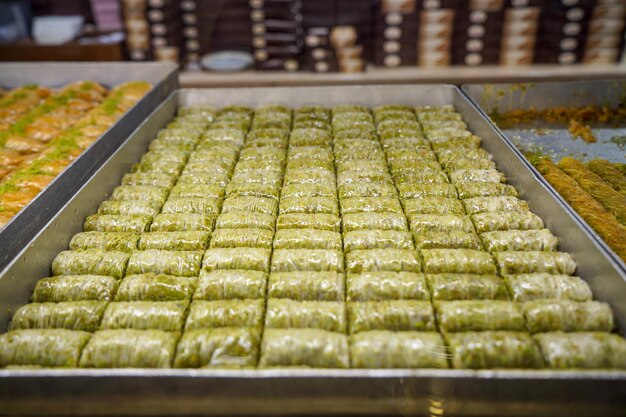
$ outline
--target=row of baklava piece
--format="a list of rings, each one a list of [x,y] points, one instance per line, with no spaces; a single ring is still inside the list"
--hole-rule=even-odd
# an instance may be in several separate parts
[[[260,355],[259,366],[362,367],[448,367],[447,354],[454,368],[532,368],[545,366],[554,367],[624,367],[626,350],[623,339],[617,335],[602,332],[540,333],[531,336],[524,332],[524,316],[504,306],[505,302],[454,301],[437,304],[437,317],[456,332],[436,333],[430,303],[408,300],[350,303],[347,314],[352,325],[362,326],[365,331],[345,336],[339,332],[346,323],[344,311],[318,301],[303,302],[275,299],[268,302],[262,344],[258,340],[262,330],[264,300],[202,301],[191,306],[182,339],[179,332],[158,330],[181,328],[189,302],[113,303],[109,305],[99,326],[111,327],[92,334],[81,330],[47,329],[13,331],[2,335],[1,365],[78,366],[97,367],[179,367],[202,367],[255,366]],[[85,326],[98,322],[106,302],[75,302],[72,314],[64,317]],[[58,315],[52,315],[44,326],[62,326],[67,323],[54,322]],[[601,326],[598,316],[581,320]],[[548,309],[543,319],[554,319]],[[503,330],[485,330],[496,326]]]

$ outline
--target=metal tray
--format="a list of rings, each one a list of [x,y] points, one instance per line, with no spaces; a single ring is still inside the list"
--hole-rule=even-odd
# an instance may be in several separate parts
[[[580,159],[586,160],[598,157],[616,162],[626,163],[626,148],[621,148],[610,140],[612,136],[626,136],[626,124],[596,124],[591,127],[599,142],[588,144],[579,138],[575,139],[567,130],[567,126],[539,121],[529,124],[516,124],[512,126],[496,127],[502,134],[507,142],[513,146],[515,151],[533,173],[570,212],[592,237],[597,240],[626,275],[626,263],[622,261],[595,231],[591,228],[530,163],[520,151],[538,149],[549,156],[558,159],[565,156],[575,156]],[[607,80],[605,81],[562,82],[515,84],[470,84],[462,86],[464,93],[468,95],[487,116],[494,113],[502,114],[515,109],[527,109],[534,108],[538,110],[559,106],[568,107],[582,107],[590,105],[604,105],[614,108],[626,101],[626,81]]]
[[[0,370],[0,414],[23,415],[87,414],[94,415],[302,415],[339,414],[347,415],[556,416],[588,415],[621,416],[626,406],[626,372],[622,371],[442,370],[316,370],[290,369],[268,370],[212,370],[178,369],[165,370],[115,369],[97,370],[79,369],[75,370]],[[70,237],[81,230],[83,219],[93,212],[119,182],[122,176],[147,148],[149,141],[173,116],[178,106],[198,104],[226,105],[231,104],[256,105],[274,103],[296,106],[308,104],[332,105],[347,102],[372,106],[383,104],[436,105],[453,104],[466,120],[470,129],[483,138],[484,147],[494,155],[498,167],[561,240],[561,248],[574,256],[579,265],[578,274],[588,281],[598,299],[612,303],[620,332],[626,334],[626,280],[597,242],[587,235],[576,220],[539,180],[473,104],[454,86],[406,86],[393,86],[180,90],[171,95],[124,143],[66,204],[25,250],[0,276],[0,329],[7,325],[12,310],[27,302],[36,280],[49,274],[51,261],[58,252],[67,248]]]
[[[100,83],[109,88],[124,82],[136,80],[149,81],[154,87],[80,156],[59,175],[34,199],[17,214],[4,228],[0,229],[0,269],[4,268],[36,235],[91,176],[102,163],[116,150],[123,141],[150,113],[153,109],[178,87],[176,65],[160,63],[0,63],[0,87],[12,88],[31,83],[57,88],[78,80],[90,80]]]

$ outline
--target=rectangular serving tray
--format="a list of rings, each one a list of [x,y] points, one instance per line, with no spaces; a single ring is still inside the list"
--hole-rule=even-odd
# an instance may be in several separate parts
[[[479,108],[488,119],[492,113],[503,114],[516,109],[526,110],[531,109],[541,110],[554,107],[567,107],[606,106],[613,108],[626,102],[626,80],[605,80],[603,81],[584,81],[506,84],[468,84],[462,86],[462,90]],[[578,214],[534,167],[521,151],[527,146],[541,147],[543,152],[549,156],[558,158],[571,155],[583,160],[601,158],[622,163],[626,162],[626,149],[620,149],[616,144],[609,141],[612,136],[626,136],[626,125],[592,125],[592,129],[599,142],[587,144],[581,139],[574,139],[567,130],[567,126],[557,125],[540,120],[530,125],[523,124],[501,127],[494,125],[513,150],[533,173],[582,226],[602,247],[626,275],[626,264]]]
[[[472,370],[361,370],[289,369],[262,370],[140,369],[52,369],[48,370],[0,370],[0,414],[22,415],[331,415],[520,416],[621,416],[626,406],[626,371]],[[5,329],[13,310],[27,302],[37,280],[49,275],[52,260],[59,251],[66,249],[71,236],[82,230],[83,219],[96,210],[100,202],[107,198],[129,168],[146,150],[151,139],[174,115],[178,107],[201,104],[219,106],[237,104],[253,106],[274,103],[295,107],[308,104],[333,105],[346,102],[371,106],[384,104],[431,105],[454,104],[474,133],[482,137],[485,149],[493,154],[497,166],[560,240],[560,250],[570,252],[578,263],[577,274],[588,281],[597,298],[610,303],[614,310],[619,331],[626,334],[626,278],[599,244],[583,229],[578,221],[533,173],[487,119],[456,87],[447,85],[387,86],[178,90],[159,106],[63,207],[32,242],[0,275],[0,328]]]
[[[36,63],[0,63],[0,87],[12,88],[35,83],[46,87],[57,88],[83,79],[97,82],[109,88],[128,81],[147,81],[153,85],[152,89],[95,142],[90,146],[9,222],[0,232],[0,269],[5,268],[36,235],[91,176],[96,170],[119,146],[138,125],[173,91],[178,87],[177,67],[173,64],[161,63],[129,63],[79,62],[57,63],[40,62]]]

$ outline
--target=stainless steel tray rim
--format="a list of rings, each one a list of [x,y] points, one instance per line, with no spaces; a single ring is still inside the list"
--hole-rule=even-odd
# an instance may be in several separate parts
[[[297,87],[247,87],[243,88],[229,87],[222,87],[206,89],[190,88],[182,88],[172,92],[171,96],[182,96],[190,100],[186,105],[212,105],[201,98],[202,91],[209,91],[213,94],[221,94],[219,106],[240,105],[258,106],[269,104],[281,104],[296,107],[311,105],[321,105],[330,106],[338,104],[364,104],[370,107],[389,103],[385,92],[400,89],[406,92],[418,92],[422,99],[421,103],[416,102],[415,97],[409,94],[403,99],[394,98],[395,102],[412,106],[428,105],[431,92],[439,96],[443,93],[451,99],[455,93],[461,93],[461,89],[457,86],[452,84],[426,84],[422,85],[406,84],[393,85],[394,89],[389,89],[389,85],[381,84],[363,85],[355,85],[339,86]],[[313,90],[325,93],[323,98],[315,99],[308,94]],[[260,101],[254,98],[254,104],[251,104],[249,97],[253,97],[261,93],[263,97]],[[293,97],[298,97],[298,104],[293,106]],[[341,95],[341,99],[336,99],[335,95]],[[377,102],[372,104],[372,99]],[[333,105],[328,105],[330,100]]]
[[[513,89],[521,91],[521,101],[524,102],[528,97],[525,90],[532,88],[547,88],[555,86],[571,87],[572,95],[577,98],[588,99],[590,94],[588,90],[588,86],[595,87],[605,87],[607,83],[612,87],[618,87],[623,90],[613,94],[618,94],[622,100],[626,98],[626,78],[608,78],[608,79],[584,81],[575,80],[555,81],[539,81],[512,83],[474,83],[464,84],[459,87],[481,110],[488,106],[486,101],[497,98],[498,104],[490,107],[498,107],[502,98],[497,96],[506,90],[506,92],[513,92]],[[480,98],[475,96],[472,90],[486,87],[490,89],[488,93],[483,90],[483,94]],[[593,98],[595,105],[607,105],[606,100],[597,100]],[[547,107],[555,106],[550,100]],[[544,108],[536,105],[534,107],[538,109]]]
[[[23,377],[32,378],[65,377],[93,378],[106,377],[144,377],[169,378],[173,377],[218,378],[276,379],[291,378],[337,378],[341,379],[362,378],[437,378],[466,379],[483,378],[507,380],[512,379],[530,379],[559,380],[594,379],[626,381],[626,370],[612,369],[552,369],[548,368],[532,370],[528,369],[498,369],[484,370],[440,369],[299,369],[280,368],[272,369],[162,369],[140,368],[74,369],[59,369],[51,368],[38,370],[26,369],[18,369],[0,370],[0,382],[5,378]]]
[[[166,62],[112,62],[66,61],[61,62],[55,61],[26,62],[22,61],[0,62],[0,70],[3,70],[0,86],[11,88],[34,82],[29,78],[28,71],[44,72],[43,76],[37,76],[37,83],[54,89],[62,87],[71,82],[77,81],[75,74],[79,73],[85,80],[97,73],[101,77],[106,79],[112,76],[106,71],[115,71],[126,67],[131,74],[141,69],[142,73],[152,80],[145,80],[152,82],[154,86],[163,79],[163,75],[176,73],[179,67],[175,64]],[[91,80],[111,88],[120,82],[115,82]],[[134,81],[141,81],[139,78]]]
[[[339,413],[355,415],[381,415],[385,414],[424,415],[432,398],[441,398],[449,408],[446,414],[464,416],[590,415],[620,415],[621,407],[626,406],[626,370],[522,370],[504,369],[482,370],[432,369],[259,369],[237,370],[197,369],[64,369],[16,369],[0,370],[0,408],[5,405],[7,411],[52,414],[69,401],[78,404],[91,413],[104,413],[99,407],[111,405],[121,414],[179,413],[184,409],[187,414],[202,415],[293,413],[306,414]],[[85,207],[92,207],[118,184],[111,184],[123,175],[120,169],[130,167],[140,156],[139,152],[176,111],[177,106],[199,104],[223,106],[231,103],[259,105],[272,102],[278,91],[292,107],[313,103],[329,105],[350,102],[371,106],[400,102],[414,106],[452,104],[467,118],[470,129],[483,138],[486,150],[493,154],[498,165],[516,187],[521,184],[522,197],[549,200],[549,207],[567,220],[568,230],[560,229],[560,237],[567,243],[566,234],[584,240],[587,249],[607,264],[607,258],[573,220],[536,176],[526,166],[479,109],[457,87],[448,85],[414,86],[392,86],[296,88],[275,88],[179,90],[169,96],[94,174],[54,218],[50,230],[75,230],[76,217],[82,218],[88,214]],[[23,276],[34,268],[25,268],[19,273],[22,260],[17,261],[0,275],[0,284],[7,278],[26,286],[41,277]],[[44,258],[53,256],[63,242],[51,242],[49,233]],[[21,294],[8,301],[14,305],[25,300],[28,294]],[[37,409],[33,397],[40,398],[46,409]],[[619,277],[620,290],[610,295],[623,294],[623,281]],[[31,248],[30,253],[45,242],[41,239]],[[298,92],[307,92],[306,97],[298,97]],[[564,414],[563,409],[577,411]],[[613,267],[609,275],[618,273]],[[626,296],[618,302],[623,306]]]

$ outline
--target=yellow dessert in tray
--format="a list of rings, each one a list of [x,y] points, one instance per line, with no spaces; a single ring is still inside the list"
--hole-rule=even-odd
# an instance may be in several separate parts
[[[151,88],[150,84],[143,82],[131,82],[119,85],[109,90],[94,82],[83,81],[70,84],[56,91],[42,87],[30,86],[15,89],[0,99],[0,228],[5,224],[40,192],[75,159],[107,130]]]

